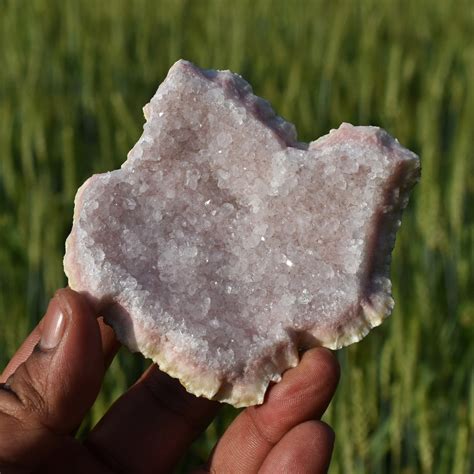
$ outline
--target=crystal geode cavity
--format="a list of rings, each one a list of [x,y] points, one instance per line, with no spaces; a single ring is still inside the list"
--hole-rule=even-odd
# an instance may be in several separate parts
[[[93,176],[79,189],[75,201],[74,224],[66,245],[65,270],[72,288],[86,294],[113,327],[122,343],[158,363],[161,369],[180,380],[191,393],[241,406],[261,403],[269,382],[280,380],[282,371],[299,363],[298,349],[321,345],[334,349],[358,341],[391,312],[393,305],[389,275],[390,257],[401,215],[420,170],[419,158],[378,127],[356,127],[346,124],[310,144],[298,143],[294,126],[276,115],[268,103],[252,94],[251,85],[234,73],[202,70],[185,61],[177,61],[144,111],[146,119],[143,134],[119,170]]]

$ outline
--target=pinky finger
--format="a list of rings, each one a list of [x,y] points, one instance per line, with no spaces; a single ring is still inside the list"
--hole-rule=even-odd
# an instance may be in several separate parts
[[[290,430],[272,449],[263,463],[259,471],[260,474],[281,474],[290,472],[296,474],[315,474],[326,473],[328,469],[332,454],[335,436],[333,431],[326,423],[319,421],[308,421],[298,425]]]

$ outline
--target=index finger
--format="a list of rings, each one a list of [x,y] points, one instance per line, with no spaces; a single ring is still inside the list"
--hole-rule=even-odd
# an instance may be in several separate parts
[[[230,426],[216,446],[213,454],[209,462],[210,472],[257,472],[266,457],[276,443],[281,440],[286,433],[299,424],[307,421],[321,418],[335,392],[340,375],[338,362],[332,352],[324,348],[315,348],[305,353],[299,365],[283,374],[282,381],[271,387],[267,394],[264,404],[248,408],[239,415]]]

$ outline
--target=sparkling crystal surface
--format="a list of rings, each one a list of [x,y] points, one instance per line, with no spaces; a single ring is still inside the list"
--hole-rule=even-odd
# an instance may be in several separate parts
[[[131,349],[155,360],[165,372],[179,378],[190,392],[242,406],[260,403],[270,381],[279,381],[282,371],[298,363],[298,349],[321,345],[335,349],[359,340],[390,313],[393,305],[389,275],[390,257],[403,208],[407,205],[409,191],[419,177],[419,159],[380,128],[343,125],[310,144],[298,143],[294,126],[276,115],[267,102],[253,95],[250,85],[235,73],[201,70],[187,61],[177,61],[144,111],[147,120],[142,135],[119,170],[93,176],[77,191],[73,227],[66,246],[65,269],[71,287],[86,294],[114,328],[120,340]]]

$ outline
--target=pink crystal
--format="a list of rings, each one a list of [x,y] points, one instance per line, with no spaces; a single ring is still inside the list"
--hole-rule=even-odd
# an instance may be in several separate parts
[[[298,349],[321,345],[335,349],[359,340],[391,312],[393,305],[389,275],[390,257],[402,210],[407,205],[409,191],[419,177],[419,158],[379,128],[344,125],[308,145],[297,141],[294,126],[276,115],[268,103],[252,94],[251,86],[237,74],[202,70],[185,61],[177,61],[144,111],[147,119],[143,133],[120,170],[92,176],[77,192],[73,228],[66,245],[65,270],[72,288],[87,294],[113,327],[121,341],[133,351],[139,351],[159,364],[160,368],[180,380],[191,393],[243,406],[261,403],[269,382],[280,380],[282,371],[299,363]]]

